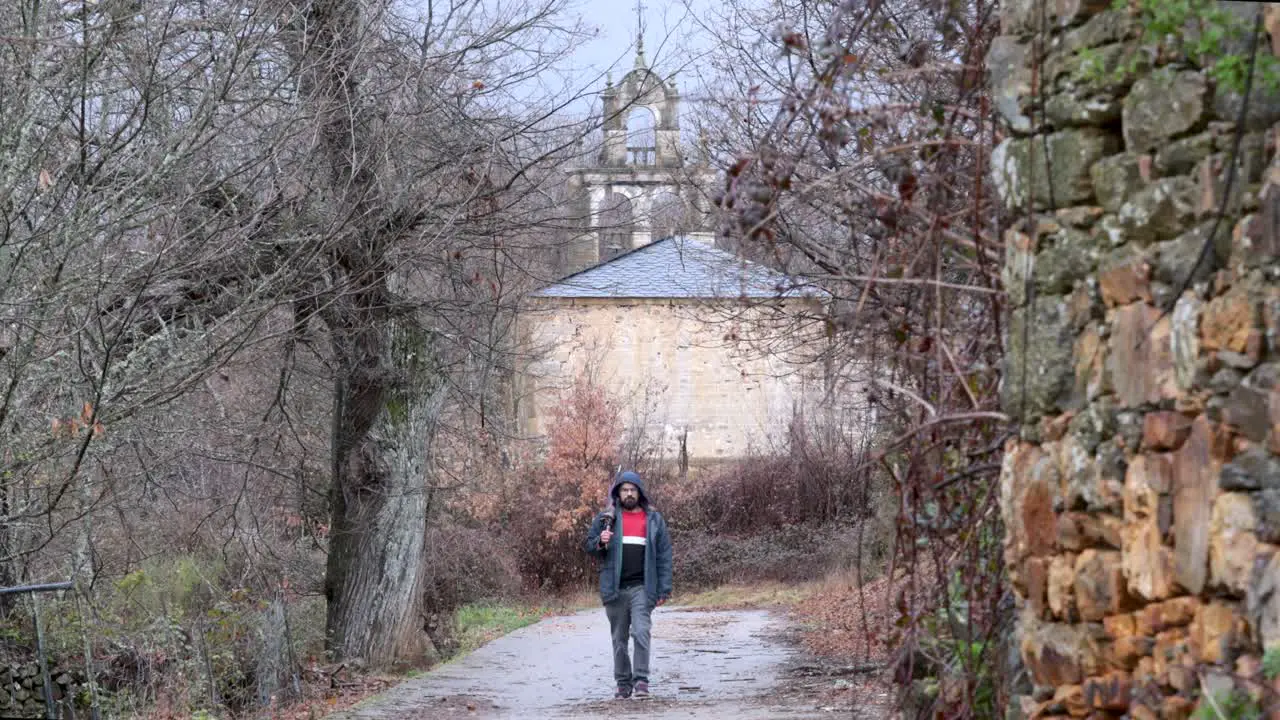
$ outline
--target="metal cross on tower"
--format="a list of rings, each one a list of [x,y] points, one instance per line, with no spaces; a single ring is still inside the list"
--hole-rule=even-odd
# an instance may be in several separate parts
[[[645,65],[644,54],[644,46],[643,42],[644,24],[643,14],[646,7],[640,0],[637,0],[635,10],[637,18],[637,28],[636,45],[637,49],[636,62],[636,67],[641,67]]]

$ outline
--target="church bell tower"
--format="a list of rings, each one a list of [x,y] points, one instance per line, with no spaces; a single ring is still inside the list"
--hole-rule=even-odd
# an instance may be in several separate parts
[[[638,22],[634,66],[616,86],[610,78],[601,94],[603,139],[597,154],[585,167],[574,170],[569,181],[571,196],[576,197],[583,216],[583,231],[570,241],[565,257],[566,274],[609,260],[625,252],[674,235],[688,236],[710,243],[714,237],[707,229],[708,205],[702,188],[708,187],[713,174],[703,166],[687,163],[682,153],[679,116],[680,98],[673,75],[665,79],[648,66],[644,51],[642,25]],[[638,21],[642,6],[637,8]]]

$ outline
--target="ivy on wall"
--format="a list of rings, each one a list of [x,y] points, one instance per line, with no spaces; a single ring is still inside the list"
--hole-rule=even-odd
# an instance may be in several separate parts
[[[1204,68],[1219,88],[1243,94],[1249,69],[1248,40],[1253,24],[1252,19],[1233,11],[1217,0],[1114,0],[1112,9],[1130,14],[1141,29],[1141,47],[1108,72],[1104,57],[1097,50],[1081,50],[1081,56],[1088,76],[1097,79],[1110,75],[1116,80],[1132,75],[1142,67],[1151,55],[1158,57],[1167,53],[1179,55]],[[1257,89],[1267,93],[1280,89],[1280,59],[1275,54],[1262,51],[1257,58],[1254,81]]]

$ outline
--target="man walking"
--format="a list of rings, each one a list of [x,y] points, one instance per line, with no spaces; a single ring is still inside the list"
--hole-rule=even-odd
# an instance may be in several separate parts
[[[666,601],[672,592],[672,555],[671,544],[664,518],[650,506],[641,478],[636,472],[627,471],[618,475],[610,490],[611,508],[595,517],[585,543],[586,552],[600,559],[600,594],[610,623],[617,699],[648,697],[649,659],[652,609]],[[628,637],[634,642],[634,659],[628,651]]]

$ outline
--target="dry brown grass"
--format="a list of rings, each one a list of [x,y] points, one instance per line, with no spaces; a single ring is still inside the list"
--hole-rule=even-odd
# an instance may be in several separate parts
[[[803,602],[819,589],[822,581],[807,583],[764,582],[747,584],[729,584],[685,596],[678,596],[672,599],[674,605],[691,609],[741,609],[791,607]]]
[[[823,657],[857,663],[884,663],[893,652],[893,632],[899,613],[897,603],[908,587],[908,576],[902,571],[896,572],[896,580],[891,584],[886,576],[880,576],[859,586],[857,573],[852,570],[839,570],[813,581],[799,583],[765,582],[746,584],[727,584],[686,596],[676,596],[673,605],[690,609],[725,609],[781,608],[787,610],[800,627],[805,647]],[[916,586],[917,598],[927,594],[927,588]]]
[[[927,580],[929,572],[917,572],[913,587],[912,578],[905,570],[897,570],[892,580],[886,574],[858,586],[854,573],[834,574],[823,581],[804,601],[793,606],[793,613],[804,629],[803,640],[806,647],[818,655],[855,663],[883,663],[888,661],[897,648],[896,630],[905,604],[917,611],[934,588]],[[914,597],[914,601],[907,597],[909,591]]]

